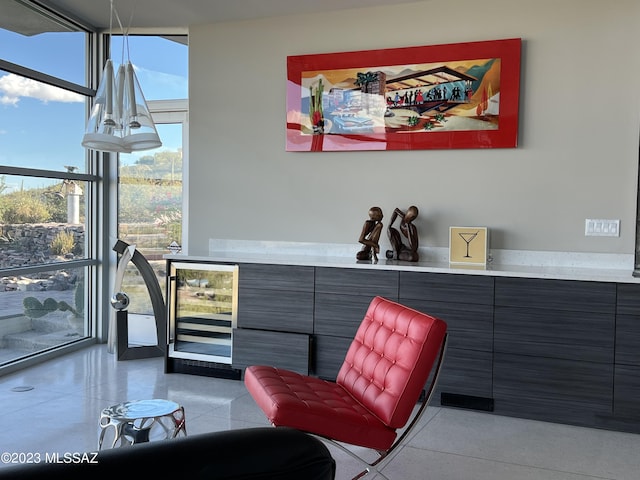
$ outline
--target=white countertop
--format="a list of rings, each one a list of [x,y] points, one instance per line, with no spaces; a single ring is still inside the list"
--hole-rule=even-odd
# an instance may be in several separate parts
[[[388,270],[477,275],[613,282],[622,283],[640,283],[640,279],[633,276],[634,255],[558,252],[502,251],[492,250],[489,256],[490,260],[486,267],[467,265],[449,265],[448,260],[448,248],[420,249],[420,262],[409,262],[386,259],[382,251],[377,263],[370,261],[359,261],[354,257],[360,248],[359,244],[320,244],[285,242],[261,242],[211,239],[208,251],[181,253],[166,255],[165,259],[210,262],[253,263]]]

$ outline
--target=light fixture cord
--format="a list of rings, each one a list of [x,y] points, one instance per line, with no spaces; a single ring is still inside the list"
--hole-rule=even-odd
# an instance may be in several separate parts
[[[110,0],[112,8],[112,15],[115,13],[116,18],[123,35],[122,52],[122,58],[121,63],[125,64],[124,63],[125,59],[130,62],[129,34],[131,26],[135,11],[135,3],[137,2],[132,2],[133,6],[132,10],[130,15],[129,22],[126,29],[124,28],[120,18],[117,11],[113,6],[113,0]],[[126,50],[126,56],[124,55]]]
[[[111,49],[112,41],[113,23],[114,9],[113,0],[110,0],[110,16],[109,37],[109,58],[111,58]]]
[[[132,8],[130,16],[128,25],[125,34],[127,53],[127,59],[130,63],[130,58],[129,37],[129,33],[134,15],[135,11],[136,3],[134,0],[132,3]]]
[[[125,57],[125,42],[127,37],[127,33],[124,29],[121,21],[117,11],[114,7],[113,4],[113,0],[109,0],[111,1],[112,14],[112,18],[114,14],[115,16],[117,21],[121,31],[122,31],[124,39],[122,45],[121,59],[121,63],[124,63]],[[111,43],[111,30],[110,32],[110,45]]]

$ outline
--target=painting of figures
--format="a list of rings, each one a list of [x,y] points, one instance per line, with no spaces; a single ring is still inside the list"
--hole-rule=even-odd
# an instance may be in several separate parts
[[[367,150],[396,150],[450,148],[501,148],[517,146],[520,57],[520,39],[425,47],[288,57],[287,120],[287,150],[294,151]]]

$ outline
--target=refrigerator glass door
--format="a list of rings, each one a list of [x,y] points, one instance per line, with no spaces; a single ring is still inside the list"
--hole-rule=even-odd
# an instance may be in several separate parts
[[[170,300],[169,305],[170,327],[169,352],[170,357],[231,364],[232,358],[232,333],[236,325],[238,265],[223,265],[201,264],[186,262],[175,262],[171,264],[170,281]]]

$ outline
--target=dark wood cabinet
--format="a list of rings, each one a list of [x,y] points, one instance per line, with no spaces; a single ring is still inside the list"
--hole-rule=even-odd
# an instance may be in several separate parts
[[[399,275],[399,271],[389,270],[383,270],[348,268],[316,267],[315,292],[321,293],[357,296],[363,296],[371,298],[377,295],[393,300],[397,300],[398,295]]]
[[[435,401],[442,399],[442,394],[453,394],[457,396],[469,396],[490,399],[492,395],[494,279],[489,276],[470,276],[451,274],[440,274],[409,272],[400,272],[399,302],[443,320],[448,324],[449,340],[445,361],[435,396]]]
[[[617,289],[616,341],[614,384],[614,417],[624,422],[626,426],[632,425],[640,432],[640,296],[640,284],[618,284]]]
[[[239,265],[238,284],[238,313],[237,322],[238,328],[252,328],[288,332],[313,333],[314,278],[314,267],[264,264],[248,264],[244,263]]]
[[[233,367],[243,369],[252,364],[266,364],[289,369],[305,374],[309,373],[311,336],[313,332],[314,280],[314,267],[286,265],[240,263],[239,267],[238,280],[238,295],[237,328],[234,333],[233,354]]]
[[[313,308],[314,296],[313,292],[293,292],[240,288],[239,293],[238,322],[238,328],[254,328],[287,332],[312,333],[313,329]]]
[[[620,284],[617,286],[616,327],[616,350],[615,363],[621,365],[636,366],[640,367],[640,285],[634,284]]]
[[[234,335],[233,368],[243,369],[251,365],[271,365],[309,375],[310,335],[249,329],[237,329]]]
[[[342,364],[348,348],[360,324],[373,297],[381,296],[394,301],[398,300],[399,271],[346,268],[317,267],[315,275],[314,340],[312,371],[320,377],[332,380],[336,378],[339,369]]]
[[[495,298],[495,305],[532,308],[541,308],[559,311],[578,311],[609,314],[615,312],[616,283],[582,281],[526,278],[496,277]]]
[[[608,314],[584,311],[560,311],[551,309],[524,307],[504,307],[497,305],[495,309],[495,321],[494,348],[496,352],[552,358],[613,364],[614,352],[614,339],[615,317],[612,311]],[[611,302],[615,302],[614,296]]]
[[[601,426],[601,420],[612,414],[613,364],[572,360],[566,359],[495,352],[494,357],[494,390],[495,412],[504,415],[585,426]]]
[[[350,338],[354,337],[357,330],[371,301],[372,297],[368,296],[359,296],[318,292],[315,296],[314,325],[314,334],[321,335]]]
[[[446,398],[475,399],[467,404],[441,403],[445,405],[488,410],[487,404],[496,414],[640,433],[640,283],[629,283],[504,276],[486,271],[478,274],[433,272],[385,265],[358,265],[341,267],[238,262],[238,285],[237,327],[233,335],[233,369],[242,370],[251,364],[268,364],[332,380],[336,377],[347,350],[373,297],[379,295],[443,319],[448,323],[449,345],[434,404]]]
[[[405,299],[419,299],[425,301],[431,301],[455,304],[477,304],[492,305],[494,293],[494,278],[490,276],[478,275],[464,275],[440,273],[410,272],[400,271],[400,298]]]
[[[314,335],[313,340],[313,374],[321,378],[331,380],[335,379],[339,370],[343,363],[345,355],[351,343],[352,338],[338,336],[318,335]]]
[[[616,285],[612,283],[513,278],[496,278],[495,294],[494,341],[494,389],[495,411],[500,414],[594,426],[599,418],[612,414],[613,368],[615,331]]]

